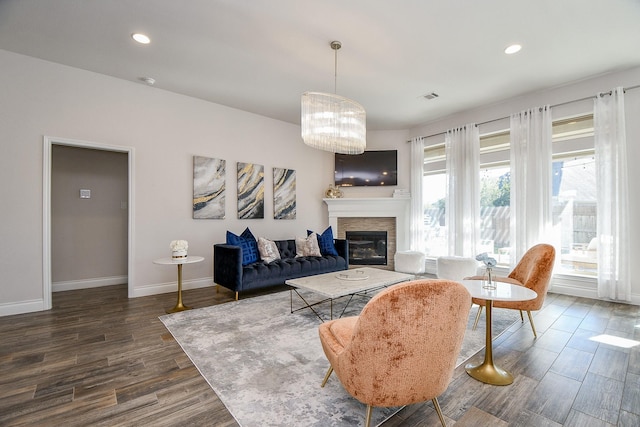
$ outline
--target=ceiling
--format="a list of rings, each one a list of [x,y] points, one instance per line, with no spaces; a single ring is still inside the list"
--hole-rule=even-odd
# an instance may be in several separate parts
[[[552,86],[557,86],[596,75],[640,66],[640,0],[449,0],[107,0],[0,0],[0,49],[11,51],[143,84],[140,77],[152,77],[157,81],[153,87],[202,99],[292,123],[300,122],[300,96],[305,90],[334,92],[334,51],[329,47],[332,39],[343,42],[338,54],[337,93],[360,102],[367,111],[367,129],[406,129],[458,112]],[[136,44],[130,34],[143,31],[153,41],[147,45]],[[502,51],[513,42],[523,45],[521,52],[508,56]],[[440,97],[427,101],[422,95],[436,92]]]

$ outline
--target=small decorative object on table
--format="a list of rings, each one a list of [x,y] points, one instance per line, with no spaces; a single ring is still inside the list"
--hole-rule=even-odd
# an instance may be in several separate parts
[[[176,259],[185,258],[187,257],[188,242],[185,240],[173,240],[170,245],[172,252],[172,258]]]
[[[488,279],[483,286],[486,289],[496,289],[496,285],[492,279],[492,268],[496,266],[497,262],[495,258],[490,258],[486,252],[476,256],[476,261],[481,261],[485,264],[487,273]]]
[[[342,198],[343,196],[343,192],[339,189],[341,188],[334,186],[336,185],[331,184],[327,190],[325,194],[327,198]]]

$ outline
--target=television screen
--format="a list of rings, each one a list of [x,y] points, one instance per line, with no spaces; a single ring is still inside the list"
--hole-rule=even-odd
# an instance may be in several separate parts
[[[358,155],[335,154],[335,185],[344,187],[351,186],[393,186],[397,185],[397,150],[382,150],[378,151],[367,151]]]

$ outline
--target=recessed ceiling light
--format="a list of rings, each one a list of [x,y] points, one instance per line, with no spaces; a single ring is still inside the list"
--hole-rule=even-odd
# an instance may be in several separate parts
[[[137,42],[143,44],[149,44],[151,40],[150,39],[147,35],[140,33],[134,33],[133,35],[132,33],[132,38]]]
[[[504,50],[505,54],[513,54],[519,52],[522,48],[522,46],[518,44],[514,44],[509,46]]]
[[[145,83],[150,86],[154,85],[155,83],[155,79],[151,77],[146,77],[140,77],[139,80]]]

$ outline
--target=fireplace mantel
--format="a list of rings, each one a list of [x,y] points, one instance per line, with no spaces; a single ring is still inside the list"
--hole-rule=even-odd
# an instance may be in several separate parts
[[[329,224],[335,230],[337,230],[338,224],[338,218],[351,217],[396,217],[396,231],[397,235],[396,250],[401,251],[408,250],[410,246],[409,227],[410,197],[387,197],[385,198],[326,198],[322,200],[328,205],[329,219]]]

